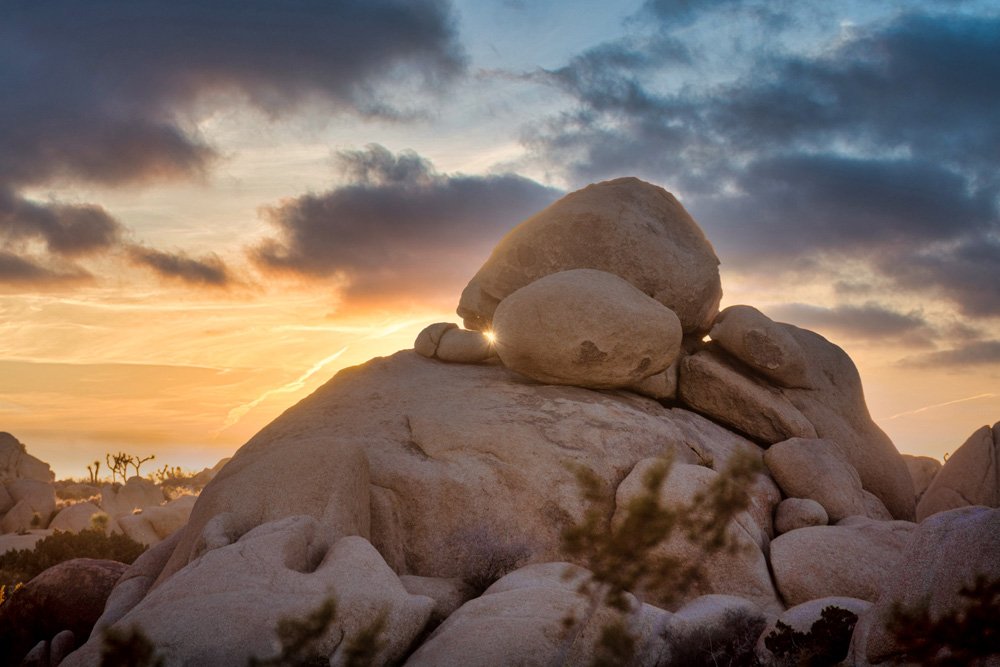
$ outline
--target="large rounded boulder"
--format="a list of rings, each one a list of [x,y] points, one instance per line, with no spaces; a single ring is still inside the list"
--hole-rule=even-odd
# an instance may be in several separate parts
[[[497,354],[506,367],[542,382],[601,388],[626,387],[665,370],[678,357],[682,336],[680,321],[672,311],[612,273],[587,269],[576,269],[546,276],[518,290],[504,300],[495,312],[493,324]]]
[[[594,184],[570,194],[518,225],[499,242],[492,254],[464,290],[457,310],[469,329],[490,329],[495,309],[506,296],[546,275],[577,268],[596,269],[618,275],[678,314],[685,333],[707,331],[717,313],[721,294],[717,255],[699,227],[674,196],[662,188],[631,177]]]

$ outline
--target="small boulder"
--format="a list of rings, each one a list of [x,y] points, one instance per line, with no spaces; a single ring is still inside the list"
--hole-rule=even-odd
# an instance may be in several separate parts
[[[414,344],[414,348],[417,353],[428,358],[436,358],[438,347],[444,333],[450,330],[458,328],[458,325],[448,322],[430,324],[422,330],[418,335]]]
[[[4,533],[21,533],[29,530],[33,528],[45,528],[41,523],[42,521],[41,516],[33,511],[30,505],[27,501],[23,500],[17,502],[12,508],[5,513],[0,523],[0,530]]]
[[[975,431],[960,448],[952,454],[927,488],[917,507],[917,520],[922,521],[935,513],[965,506],[978,505],[989,507],[1000,507],[1000,421],[992,427],[984,426]]]
[[[916,524],[903,521],[878,521],[862,517],[851,517],[835,525],[802,528],[785,533],[771,542],[770,561],[777,587],[786,603],[793,606],[814,599],[833,596],[852,597],[874,601],[882,585],[897,566],[903,549],[910,537]]]
[[[0,484],[0,518],[17,503],[10,495],[3,484]]]
[[[671,401],[676,398],[680,356],[665,370],[645,378],[637,383],[626,388],[631,391],[661,401]]]
[[[49,527],[54,530],[76,533],[95,527],[95,518],[104,516],[109,520],[104,523],[104,529],[109,535],[114,527],[106,513],[91,502],[84,502],[68,506],[59,512],[53,519]]]
[[[131,539],[147,546],[151,546],[159,543],[162,539],[153,526],[145,512],[141,512],[134,514],[130,514],[118,516],[116,520],[123,533]]]
[[[430,325],[419,333],[413,348],[423,356],[453,363],[480,363],[495,359],[496,353],[491,340],[484,332],[461,329],[452,323],[436,323]]]
[[[709,334],[712,340],[718,343],[727,352],[744,363],[757,374],[780,386],[807,388],[811,386],[807,370],[808,361],[801,347],[792,335],[779,324],[768,318],[755,308],[744,305],[735,305],[725,309],[718,315]]]
[[[508,368],[544,383],[600,388],[628,387],[665,370],[678,357],[682,335],[680,322],[673,312],[616,275],[590,269],[576,269],[548,275],[518,290],[503,300],[495,311],[493,322],[497,355]]]
[[[774,479],[787,496],[794,498],[808,498],[821,504],[833,523],[849,516],[867,516],[868,514],[860,476],[833,441],[820,439],[793,438],[772,445],[764,454],[764,461]]]
[[[400,582],[410,595],[429,597],[435,602],[430,618],[430,623],[434,626],[438,625],[466,602],[476,596],[476,591],[462,579],[453,578],[424,577],[413,575],[401,575]]]
[[[973,585],[979,575],[991,582],[1000,581],[1000,510],[977,506],[941,512],[926,519],[916,527],[897,564],[883,581],[872,615],[865,645],[867,659],[873,663],[887,662],[894,665],[906,662],[902,647],[889,627],[896,607],[912,613],[925,607],[930,619],[939,619],[946,614],[964,609],[969,601],[959,593],[962,589]]]
[[[787,498],[780,503],[776,509],[774,522],[775,530],[778,534],[783,534],[793,530],[814,526],[823,526],[829,524],[829,517],[822,505],[814,500],[805,498]]]
[[[70,630],[76,638],[86,638],[100,615],[111,590],[127,566],[115,561],[80,558],[65,561],[46,570],[32,579],[0,606],[0,664],[17,664],[39,641],[48,641],[64,630]]]

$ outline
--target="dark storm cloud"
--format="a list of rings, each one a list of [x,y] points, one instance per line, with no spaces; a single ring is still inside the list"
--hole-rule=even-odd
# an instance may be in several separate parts
[[[528,179],[512,174],[477,176],[438,173],[430,162],[412,152],[393,154],[382,146],[372,145],[361,151],[347,151],[337,154],[341,170],[352,179],[350,183],[323,193],[305,195],[267,210],[265,214],[278,234],[250,250],[251,258],[262,268],[312,277],[338,276],[349,280],[351,293],[370,293],[390,290],[406,292],[439,280],[452,282],[465,270],[471,256],[479,262],[509,227],[552,202],[560,193]]]
[[[192,128],[196,102],[206,102],[206,95],[237,93],[255,107],[275,115],[313,98],[323,99],[335,109],[364,114],[392,114],[391,106],[379,96],[379,84],[402,72],[430,87],[458,72],[464,65],[449,4],[438,0],[291,0],[283,3],[266,0],[174,1],[58,0],[44,3],[7,3],[0,27],[0,87],[6,101],[0,108],[0,183],[35,183],[59,176],[110,183],[187,173],[202,168],[214,152]]]
[[[930,326],[921,313],[917,312],[901,313],[879,304],[870,302],[861,306],[843,305],[827,308],[798,303],[782,305],[768,309],[768,315],[776,320],[789,322],[803,327],[833,330],[846,335],[863,338],[874,338],[897,337],[917,334],[926,335],[931,333]]]
[[[151,269],[161,277],[179,280],[190,285],[212,287],[228,287],[233,283],[234,279],[225,263],[216,254],[209,254],[199,258],[193,258],[182,252],[171,253],[140,246],[131,246],[128,250],[129,258],[133,263]]]
[[[121,225],[100,207],[91,205],[42,204],[24,200],[12,192],[0,189],[0,244],[19,245],[24,242],[35,240],[42,241],[50,253],[64,257],[72,257],[96,253],[113,247],[118,241],[122,232]]]
[[[0,249],[0,284],[20,286],[42,287],[60,284],[83,281],[91,278],[88,273],[80,269],[70,266],[68,270],[47,267],[26,257]]]
[[[976,367],[985,364],[1000,364],[1000,340],[985,340],[972,342],[956,348],[926,353],[905,358],[901,361],[899,365],[924,368],[931,367]]]
[[[20,194],[25,187],[65,181],[110,185],[198,175],[210,165],[217,153],[196,130],[198,120],[220,102],[236,98],[274,117],[309,102],[319,102],[331,111],[385,117],[411,112],[385,96],[388,88],[403,82],[410,100],[420,91],[433,90],[463,69],[464,61],[450,5],[444,0],[290,0],[276,3],[270,0],[134,0],[122,3],[116,0],[55,0],[48,2],[7,2],[0,26],[0,246],[8,252],[24,252],[19,243],[32,238],[42,240],[54,256],[92,253],[115,244],[121,226],[98,207],[31,203]],[[179,276],[200,275],[182,261],[159,268]],[[211,271],[201,276],[211,282]]]
[[[846,257],[864,259],[875,273],[900,288],[938,293],[971,315],[1000,315],[1000,291],[995,288],[1000,255],[1000,171],[1000,124],[995,121],[1000,103],[1000,17],[906,14],[884,23],[853,28],[833,47],[809,57],[765,49],[747,53],[749,75],[733,83],[665,88],[658,83],[670,70],[635,57],[636,62],[574,59],[564,68],[536,75],[575,97],[577,108],[527,131],[525,141],[535,154],[579,183],[628,174],[645,176],[678,190],[720,251],[724,264],[755,268],[825,260],[829,266]],[[664,3],[665,9],[708,16],[726,2]]]

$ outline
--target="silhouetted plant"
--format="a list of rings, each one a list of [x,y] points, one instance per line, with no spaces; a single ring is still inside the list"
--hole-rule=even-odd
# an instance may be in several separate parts
[[[629,627],[628,619],[640,609],[630,607],[628,592],[655,591],[660,600],[677,600],[703,580],[703,565],[706,558],[715,553],[738,550],[738,544],[731,539],[730,522],[749,505],[748,486],[763,467],[759,458],[748,454],[734,456],[727,467],[711,482],[706,490],[695,495],[689,504],[668,507],[661,500],[660,489],[672,466],[672,460],[666,459],[646,471],[641,491],[624,506],[617,521],[612,521],[615,494],[590,470],[581,466],[575,470],[578,484],[588,506],[581,521],[566,528],[562,536],[563,550],[592,573],[576,589],[589,601],[583,618],[566,617],[567,632],[560,650],[559,663],[564,663],[572,646],[585,626],[603,605],[621,614],[619,619],[604,627],[599,638],[593,664],[625,664],[641,649]],[[698,556],[683,559],[657,552],[660,545],[678,535],[684,535],[698,551]]]
[[[987,658],[1000,658],[1000,581],[981,575],[976,577],[972,585],[964,587],[958,592],[964,603],[936,618],[932,619],[927,602],[909,610],[897,604],[892,609],[888,629],[895,636],[900,652],[900,659],[918,664],[951,667],[985,664]]]
[[[820,618],[814,622],[807,632],[799,632],[784,622],[778,621],[773,632],[765,640],[765,646],[775,657],[778,665],[785,665],[801,667],[826,667],[836,665],[845,659],[849,650],[851,637],[858,619],[857,615],[847,610],[829,605],[822,610]]]
[[[93,466],[89,465],[88,464],[87,468],[89,475],[89,480],[92,485],[96,485],[99,481],[99,472],[101,463],[98,459],[93,462]]]
[[[163,658],[157,655],[155,646],[140,629],[133,627],[127,630],[118,630],[110,628],[104,632],[101,662],[101,667],[161,667],[164,663]]]

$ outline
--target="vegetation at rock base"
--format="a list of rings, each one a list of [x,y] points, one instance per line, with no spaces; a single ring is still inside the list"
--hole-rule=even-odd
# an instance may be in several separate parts
[[[155,645],[138,629],[133,627],[127,630],[117,630],[111,627],[105,632],[101,663],[101,667],[162,667],[164,659],[156,654]]]
[[[0,555],[0,585],[6,586],[9,590],[18,583],[26,582],[46,569],[62,562],[76,558],[88,558],[113,560],[130,564],[145,550],[145,546],[122,534],[107,535],[100,529],[88,529],[77,533],[63,532],[59,531],[39,541],[33,549],[11,550]]]
[[[642,491],[621,508],[619,520],[612,520],[615,497],[595,473],[583,467],[575,469],[577,480],[588,507],[581,521],[568,527],[561,536],[564,552],[592,572],[576,589],[589,603],[583,618],[566,617],[566,629],[559,662],[564,663],[574,642],[599,609],[604,605],[620,614],[619,618],[602,628],[592,665],[627,664],[641,648],[629,625],[640,609],[630,599],[629,592],[655,591],[660,600],[677,600],[703,580],[703,561],[712,554],[735,551],[739,545],[731,539],[730,522],[748,507],[750,500],[747,489],[762,468],[759,457],[738,454],[704,491],[696,494],[688,504],[669,506],[662,502],[660,490],[672,467],[671,459],[664,459],[645,473]],[[700,553],[697,557],[685,559],[659,552],[659,546],[678,536],[686,537]]]
[[[901,658],[914,663],[939,667],[961,667],[985,664],[987,658],[1000,659],[1000,579],[991,580],[983,575],[976,577],[972,585],[963,587],[959,592],[964,604],[932,619],[927,602],[909,610],[898,605],[893,608],[888,629],[895,635]]]
[[[847,656],[853,631],[858,620],[858,616],[850,611],[833,606],[823,608],[820,618],[805,632],[798,632],[784,622],[778,621],[774,631],[765,640],[765,646],[775,656],[777,664],[800,667],[828,667],[838,664]]]

